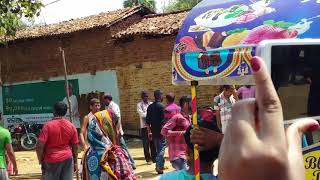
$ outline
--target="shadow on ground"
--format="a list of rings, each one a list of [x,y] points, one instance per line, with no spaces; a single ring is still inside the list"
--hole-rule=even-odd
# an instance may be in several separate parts
[[[135,174],[138,180],[139,179],[145,179],[149,178],[148,179],[157,177],[158,176],[157,172],[154,171],[156,170],[149,170],[151,171],[146,171],[140,172]]]
[[[36,179],[40,179],[41,177],[41,173],[32,173],[30,174],[21,174],[17,176],[11,176],[10,179],[13,180],[21,180]]]
[[[133,159],[136,160],[141,160],[145,161],[145,160],[144,156],[134,156]],[[169,161],[169,158],[168,157],[164,157],[165,160],[168,161]]]

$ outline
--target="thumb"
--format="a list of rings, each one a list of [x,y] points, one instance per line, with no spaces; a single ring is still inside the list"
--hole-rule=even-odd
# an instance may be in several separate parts
[[[302,143],[302,134],[309,131],[313,131],[319,129],[320,127],[319,123],[315,120],[313,119],[309,119],[305,118],[298,121],[297,121],[290,126],[288,128],[286,131],[286,136],[288,144],[288,147],[289,153],[297,153],[301,155]]]
[[[286,136],[288,145],[288,149],[289,169],[290,173],[294,178],[295,179],[305,179],[304,168],[304,163],[302,153],[302,135],[304,132],[313,131],[320,128],[319,123],[315,120],[305,118],[307,119],[300,120],[294,123],[290,126],[288,128],[286,132]]]

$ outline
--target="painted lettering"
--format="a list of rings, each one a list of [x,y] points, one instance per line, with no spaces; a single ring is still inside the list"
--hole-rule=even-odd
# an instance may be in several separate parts
[[[315,169],[317,167],[318,161],[317,163],[317,158],[313,156],[308,156],[310,157],[307,157],[305,161],[307,164],[306,166],[305,164],[305,168],[308,169]]]

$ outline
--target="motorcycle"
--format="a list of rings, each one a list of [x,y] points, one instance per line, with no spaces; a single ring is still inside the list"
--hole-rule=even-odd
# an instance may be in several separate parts
[[[24,150],[33,150],[37,147],[36,146],[38,140],[37,137],[39,134],[42,127],[42,125],[40,124],[32,124],[32,125],[25,121],[21,120],[21,123],[17,125],[12,125],[8,126],[8,128],[11,134],[12,139],[12,143],[13,147],[17,150],[20,150],[21,148]]]

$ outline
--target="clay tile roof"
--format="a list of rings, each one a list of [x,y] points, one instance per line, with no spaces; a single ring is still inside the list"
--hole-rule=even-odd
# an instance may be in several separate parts
[[[98,14],[99,15],[94,15],[77,19],[61,22],[56,24],[52,24],[43,26],[38,26],[31,28],[24,29],[17,32],[15,37],[11,37],[6,40],[13,41],[19,39],[29,39],[47,36],[57,35],[70,33],[78,31],[90,29],[103,26],[108,27],[120,20],[121,20],[145,8],[141,6],[136,6],[134,7],[121,9]],[[0,37],[0,41],[4,39],[3,37]]]
[[[126,29],[114,35],[113,38],[119,39],[135,35],[140,35],[138,34],[147,35],[169,35],[177,33],[185,18],[188,12],[189,11],[179,11],[181,12],[167,13],[161,14],[147,15],[139,22],[130,26]]]

